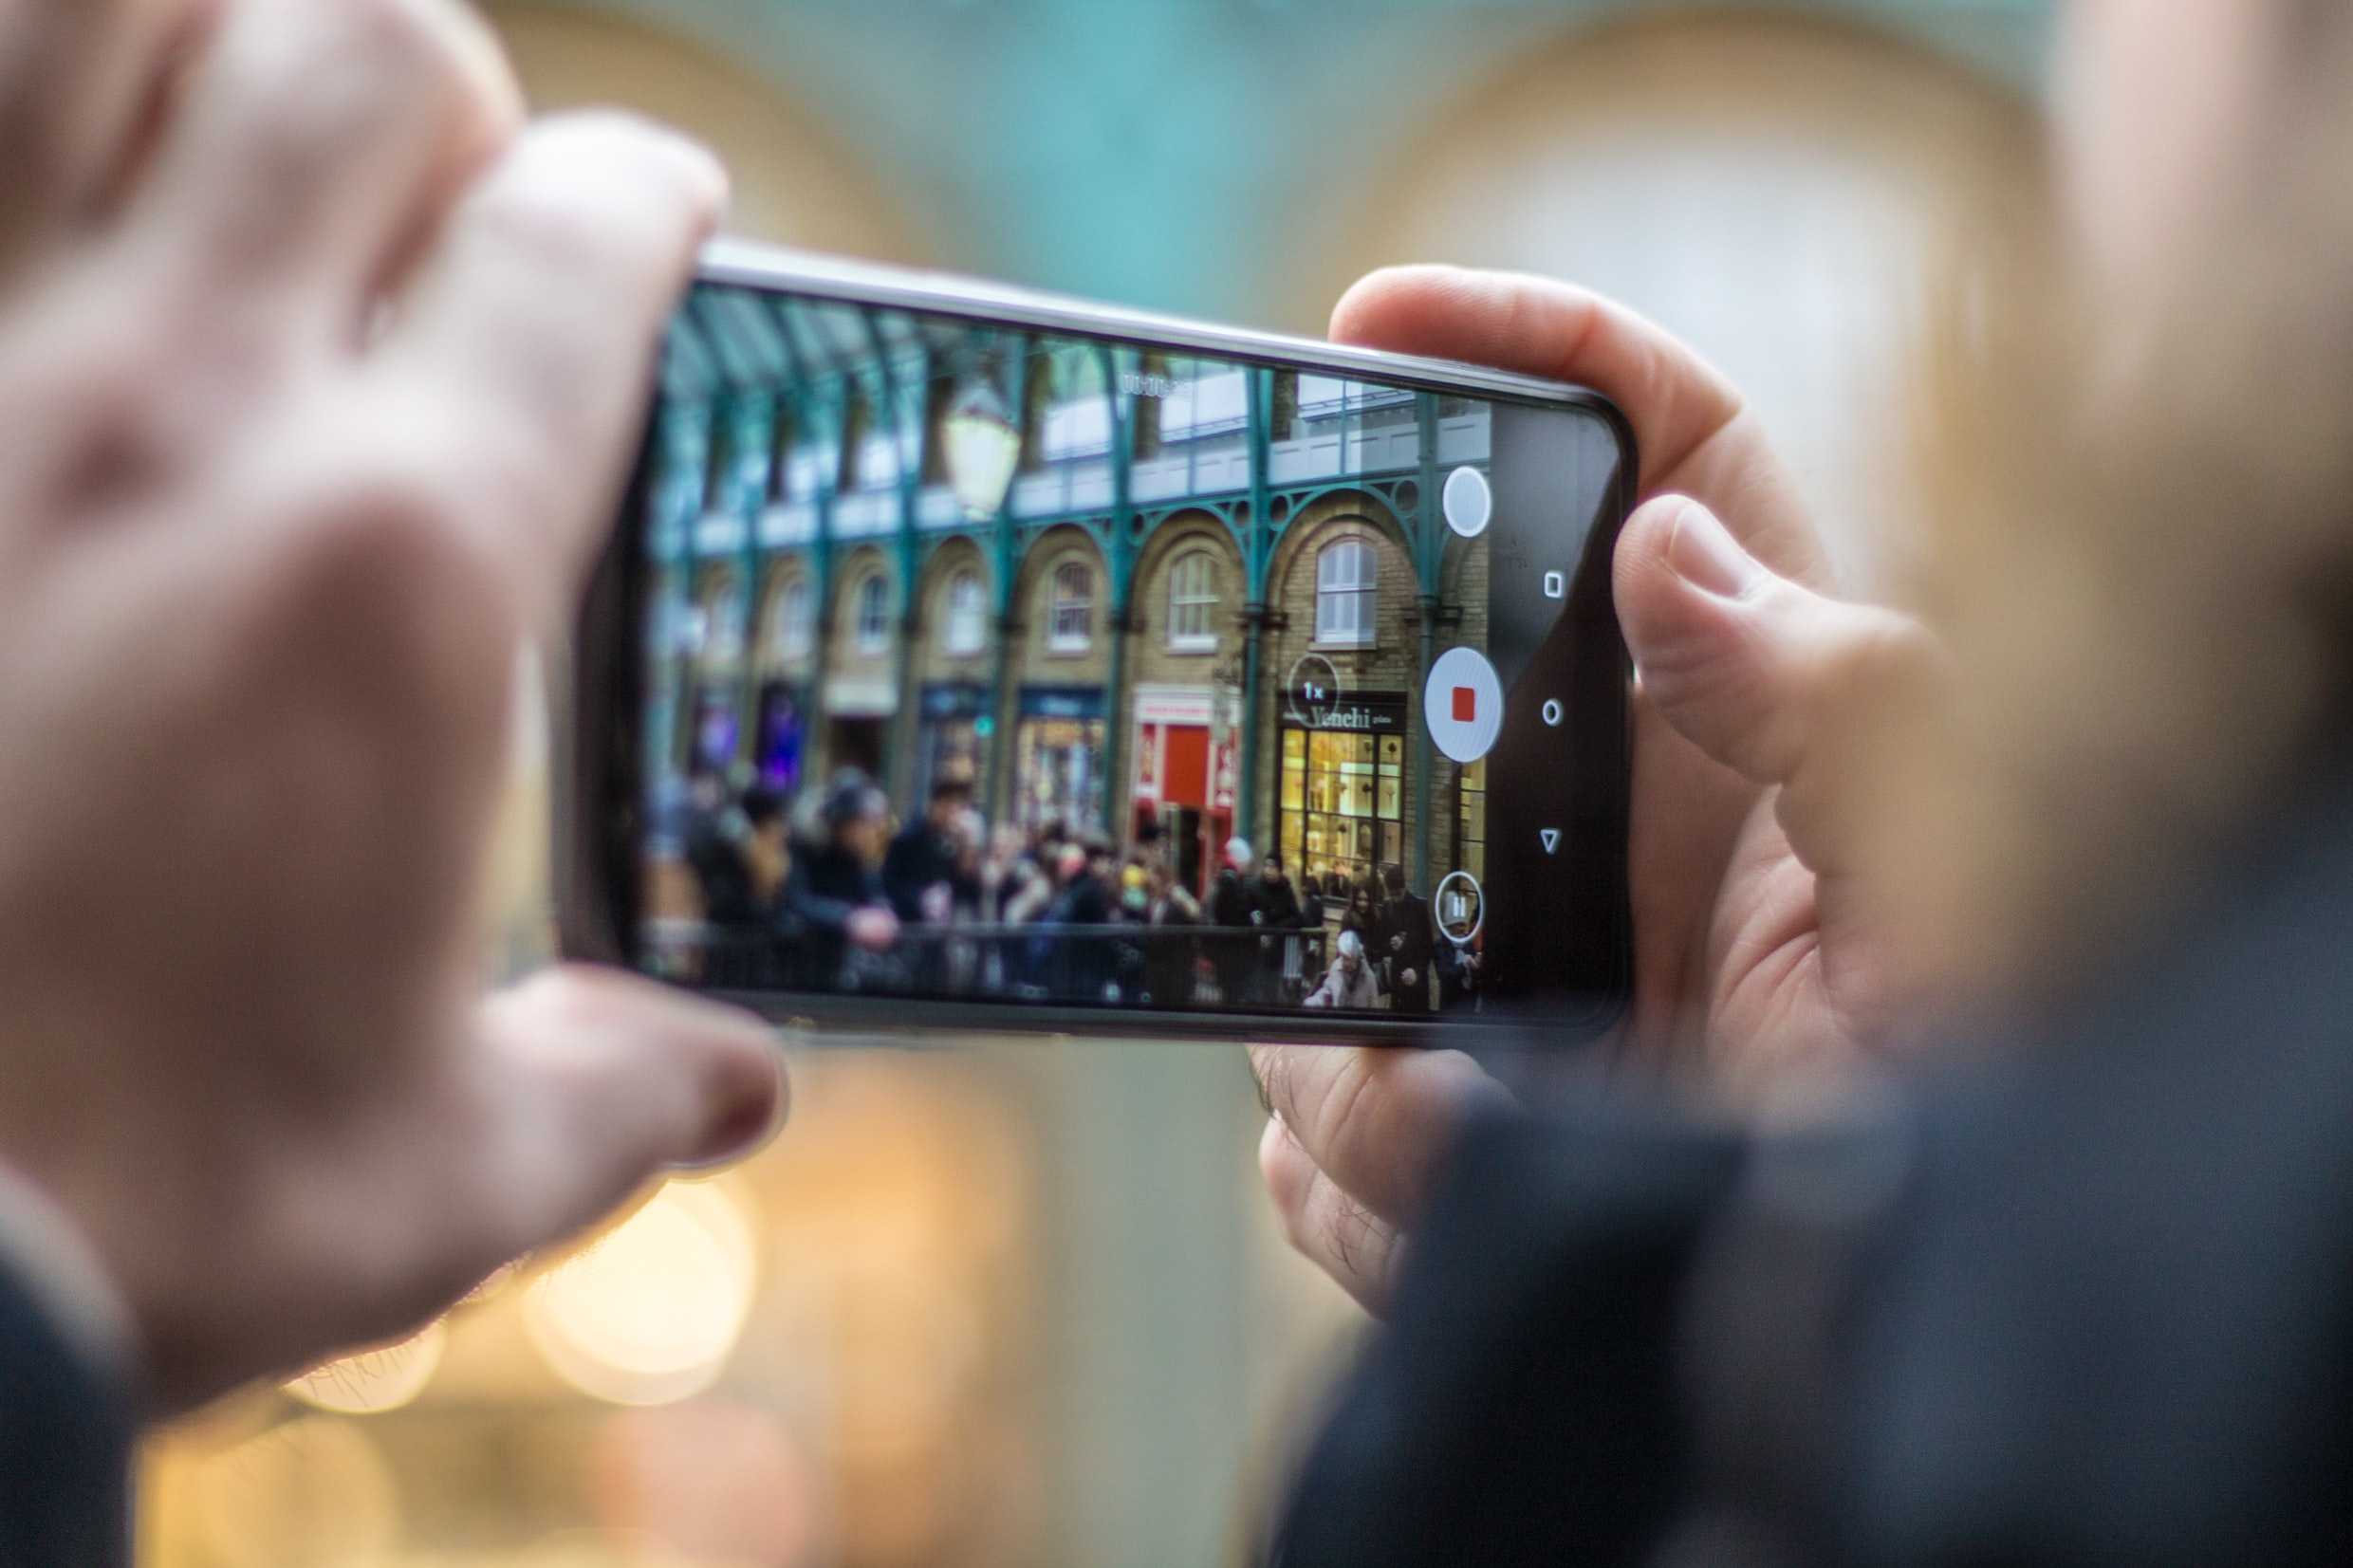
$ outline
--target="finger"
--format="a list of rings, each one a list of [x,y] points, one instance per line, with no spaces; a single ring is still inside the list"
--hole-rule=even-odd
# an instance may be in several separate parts
[[[675,135],[622,115],[586,114],[543,120],[526,132],[462,202],[406,301],[401,326],[379,350],[379,374],[450,410],[491,443],[484,487],[499,502],[489,513],[526,525],[509,543],[542,558],[526,577],[568,597],[567,573],[583,566],[611,521],[604,508],[628,457],[628,437],[649,393],[651,364],[668,317],[684,290],[698,247],[715,227],[727,194],[724,173],[707,152]]]
[[[244,301],[275,313],[298,312],[342,334],[357,330],[388,269],[432,228],[472,173],[512,137],[521,120],[521,94],[487,25],[459,0],[238,0],[186,86],[183,103],[159,137],[152,169],[131,207],[133,241],[170,258],[167,273],[217,316],[223,301]]]
[[[1633,422],[1647,471],[1671,470],[1740,414],[1741,398],[1730,381],[1672,335],[1627,307],[1565,282],[1526,275],[1428,265],[1382,268],[1359,281],[1341,298],[1331,318],[1333,339],[1402,352],[1447,358],[1587,385],[1618,402]]]
[[[1842,786],[1863,776],[1856,753],[1892,705],[1931,703],[1943,674],[1936,645],[1919,623],[1888,609],[1836,600],[1788,580],[1750,555],[1706,507],[1684,497],[1663,497],[1639,509],[1621,534],[1614,565],[1617,606],[1645,694],[1671,725],[1712,758],[1759,784],[1784,786],[1778,808],[1795,852],[1818,875],[1848,870],[1857,816],[1839,807]]]
[[[0,260],[55,238],[85,218],[110,185],[161,84],[218,12],[221,0],[20,0],[0,7],[0,153],[6,156],[9,175],[0,182]]]
[[[1322,1171],[1278,1115],[1269,1118],[1259,1151],[1261,1171],[1290,1244],[1372,1314],[1385,1315],[1403,1245],[1398,1229],[1368,1211]]]
[[[1265,1099],[1318,1169],[1377,1216],[1393,1225],[1408,1224],[1420,1208],[1430,1181],[1462,1118],[1481,1098],[1506,1093],[1464,1053],[1401,1048],[1257,1045],[1249,1050]]]
[[[757,1148],[782,1124],[789,1100],[780,1055],[770,1032],[750,1016],[616,972],[576,968],[547,974],[489,1001],[482,1013],[483,1078],[490,1105],[478,1237],[484,1268],[581,1231],[657,1173],[732,1160]]]
[[[1790,478],[1732,382],[1680,340],[1628,307],[1571,284],[1534,276],[1437,266],[1412,266],[1377,270],[1352,286],[1334,308],[1330,331],[1335,341],[1473,362],[1583,385],[1605,395],[1626,415],[1639,447],[1642,493],[1662,486],[1745,498],[1735,524],[1750,545],[1785,573],[1808,581],[1827,581],[1827,563]]]

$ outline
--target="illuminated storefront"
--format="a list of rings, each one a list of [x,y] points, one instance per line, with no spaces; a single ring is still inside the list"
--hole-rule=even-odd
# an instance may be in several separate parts
[[[755,766],[761,786],[787,796],[798,789],[802,781],[807,739],[801,693],[787,683],[772,681],[763,686],[760,695],[755,740]]]
[[[1039,829],[1054,822],[1080,832],[1101,822],[1103,806],[1103,752],[1106,733],[1104,693],[1100,687],[1025,687],[1021,693],[1013,789],[1015,821],[1026,829]]]
[[[1477,878],[1485,878],[1486,810],[1485,759],[1460,769],[1459,791],[1454,856],[1452,869],[1464,871]]]
[[[1403,693],[1358,693],[1310,715],[1287,714],[1281,740],[1279,785],[1281,851],[1295,875],[1362,880],[1374,876],[1382,863],[1404,861],[1404,781],[1407,759],[1407,704]]]

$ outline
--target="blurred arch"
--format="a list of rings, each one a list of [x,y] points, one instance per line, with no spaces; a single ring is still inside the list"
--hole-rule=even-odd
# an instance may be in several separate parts
[[[1931,281],[1954,246],[1951,225],[1973,199],[2023,173],[2035,139],[2035,113],[2012,89],[1918,46],[1861,26],[1759,9],[1727,9],[1592,25],[1571,20],[1552,45],[1522,54],[1406,136],[1374,180],[1335,200],[1332,221],[1306,225],[1281,315],[1319,323],[1350,281],[1382,264],[1441,261],[1564,276],[1625,301],[1695,344],[1747,392],[1816,505],[1843,564],[1872,576],[1887,517],[1900,509],[1901,389]]]
[[[729,167],[734,194],[727,228],[733,233],[816,249],[912,264],[933,259],[907,214],[877,194],[888,187],[845,142],[769,81],[681,39],[675,31],[609,14],[533,0],[490,0],[485,9],[508,47],[534,111],[620,104],[677,127],[710,146]]]

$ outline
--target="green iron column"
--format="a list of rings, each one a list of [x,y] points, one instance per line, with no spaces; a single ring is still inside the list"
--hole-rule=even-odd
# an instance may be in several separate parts
[[[920,551],[918,507],[932,435],[928,412],[932,363],[929,352],[918,346],[914,382],[901,381],[873,309],[862,309],[860,318],[879,373],[885,423],[897,459],[895,558],[899,596],[896,643],[896,706],[892,718],[884,786],[903,816],[911,819],[922,806],[913,799],[921,732],[919,671],[917,660],[917,644],[921,623],[918,577]],[[908,395],[919,399],[912,423],[914,441],[909,442]]]
[[[689,714],[690,663],[676,649],[676,633],[694,602],[694,525],[700,508],[712,415],[708,399],[673,400],[661,425],[661,473],[654,491],[653,539],[655,551],[668,570],[672,593],[660,615],[663,641],[659,685],[662,720],[649,739],[659,749],[661,773],[676,774],[691,757],[693,724]]]
[[[1260,711],[1263,694],[1263,640],[1269,614],[1267,575],[1271,557],[1270,485],[1269,481],[1272,389],[1272,372],[1260,366],[1246,369],[1250,500],[1242,548],[1246,578],[1243,726],[1237,766],[1235,834],[1258,847],[1259,756],[1262,742]]]
[[[1416,397],[1419,463],[1417,505],[1412,522],[1418,583],[1419,655],[1417,677],[1408,703],[1421,705],[1436,654],[1436,641],[1442,607],[1441,596],[1445,529],[1440,524],[1437,470],[1436,395],[1424,391]],[[1425,897],[1431,894],[1432,804],[1436,786],[1435,750],[1427,713],[1421,713],[1414,728],[1416,812],[1411,880],[1412,889]]]
[[[1106,563],[1108,573],[1106,628],[1110,640],[1105,712],[1102,819],[1102,829],[1117,842],[1124,841],[1119,808],[1122,777],[1125,656],[1135,548],[1131,494],[1135,436],[1134,408],[1121,393],[1118,357],[1107,344],[1098,350],[1102,364],[1111,428],[1110,456],[1113,500]]]
[[[807,701],[804,703],[803,785],[823,785],[829,766],[824,725],[808,725],[806,716],[824,712],[837,620],[834,602],[835,554],[833,510],[843,462],[843,447],[848,426],[846,381],[838,372],[821,371],[824,360],[807,352],[800,341],[791,304],[778,299],[770,304],[801,406],[812,433],[831,455],[817,474],[812,501],[816,526],[810,552],[815,634],[810,658]]]
[[[758,679],[759,529],[769,488],[777,406],[772,392],[761,389],[738,395],[732,401],[729,473],[729,508],[741,529],[737,551],[738,618],[741,636],[735,665],[736,685],[734,763],[757,766]]]
[[[1014,516],[1014,496],[1029,434],[1026,420],[1035,371],[1031,341],[1025,334],[1011,338],[1012,382],[1010,409],[1024,447],[993,523],[993,624],[992,676],[987,699],[990,703],[985,815],[992,826],[1008,821],[1008,792],[1018,716],[1016,694],[1011,691],[1012,647],[1019,631],[1014,611],[1014,588],[1019,567],[1018,538]]]

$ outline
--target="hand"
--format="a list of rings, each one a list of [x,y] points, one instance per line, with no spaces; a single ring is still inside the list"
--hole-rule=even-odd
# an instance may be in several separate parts
[[[0,418],[14,455],[0,476],[0,1154],[78,1225],[131,1311],[152,1405],[163,1412],[416,1324],[515,1254],[579,1229],[664,1166],[739,1152],[773,1121],[783,1086],[767,1035],[745,1018],[619,976],[565,971],[478,1002],[478,878],[508,748],[517,650],[565,615],[607,522],[661,325],[724,196],[711,158],[668,135],[610,116],[520,126],[519,96],[482,25],[451,0],[24,0],[0,45]]]
[[[1400,978],[1402,985],[1407,987],[1415,986],[1418,980],[1417,972],[1411,968],[1407,968],[1402,971]]]
[[[853,912],[848,918],[846,933],[855,946],[870,951],[886,950],[897,941],[900,929],[899,920],[891,911],[880,908],[862,908]]]
[[[1614,563],[1617,605],[1637,664],[1630,862],[1636,958],[1628,1048],[1703,1061],[1717,1083],[1753,1093],[1820,1072],[1840,1073],[1888,1043],[1923,982],[1900,957],[1854,851],[1858,803],[1842,793],[1861,771],[1846,765],[1879,704],[1930,698],[1937,655],[1918,627],[1893,613],[1828,599],[1829,566],[1790,479],[1734,390],[1691,351],[1634,313],[1563,283],[1433,267],[1378,272],[1349,290],[1333,314],[1335,340],[1469,360],[1588,384],[1613,398],[1632,422],[1641,453],[1640,506],[1624,529]],[[1409,1072],[1380,1066],[1387,1052],[1263,1047],[1252,1056],[1274,1113],[1261,1153],[1266,1178],[1297,1245],[1376,1307],[1393,1266],[1384,1258],[1465,1098],[1470,1063]],[[1405,1141],[1384,1157],[1355,1119],[1377,1113],[1385,1134]],[[1378,1176],[1379,1198],[1353,1184]]]

